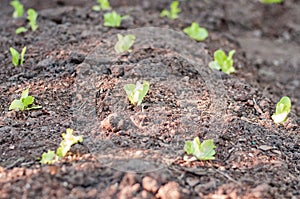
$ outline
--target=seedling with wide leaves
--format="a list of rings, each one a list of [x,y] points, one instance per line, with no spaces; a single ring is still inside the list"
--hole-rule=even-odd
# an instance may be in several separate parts
[[[9,109],[10,110],[19,110],[21,111],[35,109],[39,109],[43,107],[41,106],[39,106],[33,105],[34,101],[34,97],[33,96],[29,96],[29,88],[27,88],[27,89],[23,91],[20,99],[16,99],[10,104]]]
[[[18,51],[11,47],[10,50],[10,51],[12,58],[12,63],[14,66],[23,65],[25,59],[26,47],[23,48],[21,52],[21,55]]]
[[[201,143],[198,137],[197,137],[192,141],[186,141],[185,144],[184,149],[187,154],[195,156],[197,159],[202,160],[213,160],[215,159],[214,154],[215,156],[215,150],[213,150],[217,147],[214,144],[212,139],[205,140]]]
[[[204,28],[199,26],[199,24],[195,22],[193,22],[190,26],[184,29],[183,32],[185,33],[191,38],[197,41],[201,41],[205,40],[208,36],[208,31]]]
[[[169,11],[165,9],[161,12],[160,16],[163,17],[167,16],[168,18],[173,20],[174,19],[178,18],[178,14],[180,13],[181,9],[178,8],[179,2],[177,1],[173,1],[170,6],[170,11]]]
[[[112,12],[111,12],[104,14],[104,26],[111,27],[118,27],[122,24],[121,23],[122,20],[127,18],[128,16],[129,15],[122,16],[117,13],[114,11]]]
[[[38,14],[35,10],[30,8],[30,9],[27,10],[27,19],[29,22],[30,27],[32,31],[36,31],[38,27],[36,20],[37,21]],[[22,26],[22,27],[17,28],[15,32],[17,34],[24,33],[22,32],[27,32],[28,30],[27,28]]]
[[[24,6],[18,1],[20,0],[12,0],[10,3],[10,4],[14,9],[13,16],[12,14],[13,18],[18,18],[23,16],[24,12]]]
[[[272,116],[273,121],[277,124],[282,123],[286,121],[287,117],[291,110],[291,101],[289,97],[285,96],[283,97],[282,97],[280,101],[276,104],[276,110],[274,114]]]
[[[132,84],[126,84],[124,87],[124,89],[131,104],[136,105],[141,105],[142,102],[148,91],[150,86],[149,83],[150,82],[144,81],[142,85],[140,82],[135,83],[137,84],[136,85]]]
[[[231,50],[227,56],[223,50],[220,49],[214,52],[214,61],[213,61],[209,63],[209,67],[212,69],[220,70],[225,73],[228,74],[234,73],[235,71],[235,67],[234,69],[233,64],[234,62],[232,58],[235,53],[235,50]]]
[[[135,40],[135,36],[131,34],[123,36],[120,34],[118,34],[117,37],[118,37],[118,41],[115,45],[114,48],[117,53],[122,53],[128,51],[129,51],[129,50],[132,46],[133,45]]]
[[[71,148],[71,146],[75,144],[83,141],[83,140],[82,136],[74,136],[73,133],[73,129],[68,128],[67,130],[66,128],[66,133],[63,133],[62,135],[63,139],[60,144],[59,148],[57,148],[56,152],[49,150],[46,152],[42,154],[42,158],[40,162],[42,164],[51,164],[66,156],[66,155]]]
[[[99,5],[94,5],[92,8],[93,11],[100,11],[101,9],[104,10],[109,10],[111,9],[110,4],[108,0],[97,0],[98,4]]]

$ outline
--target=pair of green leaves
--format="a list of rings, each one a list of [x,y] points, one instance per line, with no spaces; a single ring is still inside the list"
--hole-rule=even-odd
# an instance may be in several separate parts
[[[137,84],[136,85],[132,84],[126,84],[124,87],[124,89],[126,93],[131,104],[136,105],[140,105],[142,102],[148,91],[150,86],[149,83],[150,82],[144,81],[142,85],[140,82],[135,83]]]
[[[123,36],[120,34],[118,34],[117,37],[118,37],[118,41],[115,45],[114,48],[117,53],[122,53],[128,51],[129,51],[129,50],[132,46],[133,45],[136,38],[135,36],[131,34]]]
[[[199,26],[199,24],[195,22],[193,22],[190,26],[184,29],[183,32],[185,33],[191,38],[197,41],[201,41],[205,40],[208,36],[208,32],[207,29],[204,28]]]
[[[19,110],[21,111],[35,109],[39,109],[43,107],[41,106],[35,106],[31,105],[34,103],[34,98],[35,97],[27,95],[29,94],[29,88],[28,88],[22,92],[21,98],[17,100],[17,99],[12,102],[9,107],[9,110]]]
[[[168,18],[173,20],[174,19],[178,18],[178,14],[180,13],[181,9],[178,8],[179,2],[177,1],[173,1],[170,6],[170,11],[169,11],[165,9],[160,13],[160,16],[163,17],[167,16]]]
[[[98,4],[99,5],[94,5],[92,8],[93,11],[100,11],[101,9],[104,10],[109,10],[111,9],[110,4],[108,0],[97,0]]]
[[[261,3],[266,4],[272,4],[277,3],[281,3],[285,0],[260,0]]]
[[[13,18],[18,18],[23,16],[24,12],[24,6],[18,1],[20,0],[12,0],[10,3],[10,4],[14,9],[13,16],[12,14]]]
[[[38,17],[38,13],[33,9],[28,9],[27,12],[27,20],[29,21],[29,25],[30,25],[32,31],[36,31],[38,27],[37,22],[36,22]],[[28,29],[24,27],[20,27],[18,28],[17,28],[15,32],[17,33],[15,34],[19,34],[23,32],[27,32],[28,30]]]
[[[51,164],[57,161],[61,158],[64,157],[71,148],[71,146],[75,144],[83,141],[83,140],[82,136],[74,136],[73,133],[73,129],[68,128],[67,130],[66,128],[66,133],[63,133],[62,135],[63,139],[60,144],[59,148],[57,148],[56,153],[54,151],[50,150],[48,150],[48,152],[42,154],[41,164]]]
[[[233,67],[233,63],[234,63],[232,58],[235,53],[235,50],[231,50],[227,56],[224,51],[219,49],[220,50],[215,51],[214,54],[214,61],[213,61],[209,63],[209,67],[212,69],[220,70],[225,73],[228,74],[234,73],[235,72],[235,68]]]
[[[274,114],[272,116],[273,121],[278,124],[278,123],[282,123],[285,122],[287,117],[291,110],[291,101],[289,97],[285,96],[283,97],[282,97],[280,101],[276,104],[276,110]]]
[[[12,63],[14,66],[23,65],[26,51],[26,47],[23,48],[21,52],[21,54],[16,50],[14,48],[10,47],[10,51],[12,58]]]
[[[117,13],[114,11],[112,12],[111,12],[104,14],[104,26],[111,27],[119,27],[121,25],[121,21],[124,19],[128,18],[128,15],[122,16]]]
[[[192,141],[186,141],[185,144],[184,149],[187,154],[195,156],[197,159],[202,160],[213,160],[215,159],[214,154],[215,156],[215,150],[213,150],[217,147],[214,144],[212,139],[205,140],[201,143],[198,137],[197,137]]]

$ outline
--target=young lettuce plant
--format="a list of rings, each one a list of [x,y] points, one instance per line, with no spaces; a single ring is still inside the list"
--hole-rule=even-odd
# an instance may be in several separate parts
[[[108,0],[97,0],[98,4],[99,5],[94,5],[92,8],[93,11],[100,11],[101,9],[104,10],[109,10],[111,9],[110,4]]]
[[[42,154],[42,158],[40,162],[42,164],[51,164],[58,161],[60,159],[64,157],[71,148],[71,146],[75,144],[83,141],[83,140],[82,136],[74,136],[73,133],[73,129],[68,128],[67,130],[66,128],[66,133],[63,133],[62,135],[63,139],[60,144],[59,148],[57,148],[56,153],[54,151],[50,150],[49,150],[45,153]]]
[[[202,160],[213,160],[215,159],[214,154],[215,156],[215,150],[213,150],[217,147],[214,144],[212,139],[205,140],[201,143],[198,137],[197,137],[192,141],[186,141],[185,144],[184,149],[187,154],[195,156],[197,159]]]
[[[14,9],[13,16],[12,14],[13,18],[17,18],[22,17],[24,13],[24,9],[23,5],[18,1],[20,0],[12,0],[10,3],[10,4]]]
[[[214,61],[213,61],[209,63],[209,67],[212,69],[220,70],[225,73],[228,74],[234,73],[235,72],[235,68],[233,67],[233,63],[234,63],[232,58],[235,53],[235,50],[231,50],[227,56],[223,50],[220,49],[214,52]]]
[[[18,51],[11,47],[10,46],[10,51],[12,58],[12,63],[14,66],[23,65],[25,59],[26,47],[23,48],[21,52],[21,57]]]
[[[274,114],[272,116],[273,121],[277,124],[279,124],[285,122],[287,117],[291,110],[291,101],[289,97],[285,96],[283,97],[282,97],[280,101],[276,104],[276,110]]]
[[[160,16],[163,17],[167,16],[168,18],[173,20],[174,19],[178,18],[178,14],[180,13],[181,9],[178,8],[179,2],[177,1],[173,1],[170,6],[170,11],[169,11],[165,9],[161,12]]]
[[[191,38],[197,41],[201,41],[205,40],[208,36],[208,32],[207,29],[200,27],[198,23],[194,22],[191,24],[192,25],[188,27],[183,30],[184,32],[185,33]]]
[[[149,82],[145,81],[144,81],[142,85],[140,82],[135,83],[137,84],[136,85],[132,84],[126,84],[124,87],[124,89],[131,104],[139,106],[141,104],[149,89]]]
[[[114,11],[112,12],[111,12],[104,14],[104,26],[111,27],[118,27],[122,24],[121,23],[122,20],[127,18],[128,16],[129,15],[122,16],[118,14]]]
[[[118,37],[118,41],[115,45],[114,48],[117,53],[122,53],[128,51],[129,51],[129,50],[132,46],[133,45],[135,40],[135,36],[131,34],[124,36],[123,36],[120,34],[118,34],[117,37]]]
[[[36,31],[36,30],[38,27],[37,23],[36,23],[38,15],[37,12],[33,9],[28,9],[27,12],[27,20],[29,21],[29,25],[30,25],[32,31]]]
[[[281,3],[285,0],[260,0],[261,3],[266,4],[270,4]]]
[[[19,110],[21,111],[35,109],[39,109],[43,107],[41,106],[37,106],[33,105],[34,101],[34,98],[35,97],[27,95],[29,94],[29,88],[27,88],[27,89],[23,91],[20,99],[16,99],[10,104],[9,109],[10,110]]]

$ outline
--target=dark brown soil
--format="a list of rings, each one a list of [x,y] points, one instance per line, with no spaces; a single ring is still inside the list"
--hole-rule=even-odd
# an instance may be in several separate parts
[[[263,5],[258,1],[236,0],[221,1],[213,0],[208,1],[188,0],[179,2],[181,9],[180,18],[173,21],[159,16],[161,10],[169,6],[170,1],[113,0],[110,5],[119,13],[130,15],[119,28],[108,28],[103,26],[103,12],[94,12],[90,10],[96,1],[63,0],[46,1],[23,0],[25,8],[35,8],[39,14],[37,31],[14,35],[15,28],[26,24],[26,18],[13,19],[9,0],[2,0],[0,10],[0,97],[0,198],[206,198],[275,198],[300,198],[300,99],[300,1],[287,0],[281,5]],[[43,152],[56,149],[66,128],[73,128],[75,133],[84,137],[84,143],[74,145],[67,157],[52,165],[42,165],[38,162]],[[196,161],[183,152],[184,142],[197,136],[201,139],[214,139],[216,150],[215,161]],[[237,52],[234,57],[236,73],[231,76],[208,69],[208,64],[215,50],[220,48],[228,51],[234,48]],[[124,84],[145,80],[150,81],[150,89],[141,106],[135,107],[129,104],[123,89]],[[19,98],[22,90],[30,86],[30,95],[35,97],[35,103],[44,107],[40,110],[17,112],[7,110],[13,99]],[[284,125],[275,125],[271,119],[277,102],[284,94],[292,99],[292,111]],[[209,38],[201,43],[193,41],[182,33],[182,29],[195,21],[209,30]],[[114,48],[118,33],[136,35],[136,41],[131,52],[116,55]],[[10,47],[21,50],[24,46],[28,46],[24,66],[14,67],[11,62]]]

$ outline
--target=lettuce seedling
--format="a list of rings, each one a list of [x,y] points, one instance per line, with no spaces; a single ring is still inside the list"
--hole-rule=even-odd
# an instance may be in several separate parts
[[[272,4],[277,3],[281,3],[285,0],[260,0],[261,3],[266,4]]]
[[[73,129],[68,128],[67,130],[66,128],[66,133],[63,133],[62,135],[63,139],[60,144],[60,146],[61,147],[57,148],[56,153],[54,151],[50,150],[49,149],[47,153],[43,153],[42,155],[42,158],[40,162],[42,164],[51,164],[59,160],[59,159],[64,157],[71,148],[71,146],[75,144],[83,141],[83,140],[82,136],[74,136],[73,133]]]
[[[111,27],[118,27],[122,24],[121,23],[122,20],[127,18],[128,16],[129,15],[122,16],[118,14],[114,11],[109,13],[104,14],[104,26]]]
[[[24,9],[23,5],[18,1],[20,0],[12,0],[10,3],[10,4],[14,9],[13,16],[12,14],[13,18],[15,18],[22,17],[24,13]]]
[[[36,22],[38,16],[37,12],[33,9],[28,9],[27,12],[27,20],[29,20],[29,24],[31,28],[32,31],[35,31],[38,27],[37,23]]]
[[[201,144],[198,137],[197,137],[192,141],[186,141],[185,144],[184,148],[185,152],[189,155],[194,155],[197,159],[202,160],[213,160],[215,159],[214,154],[215,156],[215,150],[213,149],[217,147],[214,144],[212,139],[204,140]]]
[[[287,117],[291,110],[291,101],[289,97],[285,96],[283,97],[282,97],[280,101],[276,104],[276,110],[272,117],[273,120],[276,124],[285,122]]]
[[[145,81],[144,81],[142,85],[140,82],[135,83],[137,84],[136,85],[132,84],[126,84],[124,87],[124,89],[126,93],[131,104],[139,106],[142,103],[143,99],[146,95],[149,89],[149,82]]]
[[[128,51],[129,51],[129,50],[132,46],[133,45],[135,40],[135,36],[131,34],[124,36],[123,36],[120,34],[118,34],[117,37],[118,37],[118,41],[115,45],[114,48],[117,53],[122,53]]]
[[[21,52],[21,58],[19,52],[13,48],[11,47],[10,46],[10,51],[12,58],[12,63],[14,66],[23,65],[25,59],[24,59],[26,51],[26,47],[23,48]]]
[[[177,1],[173,1],[170,6],[170,11],[169,11],[165,9],[160,13],[160,16],[163,17],[167,16],[168,18],[173,20],[174,19],[178,18],[178,13],[180,13],[181,9],[178,8],[179,2]]]
[[[200,27],[198,23],[194,22],[191,24],[192,25],[188,27],[183,30],[184,32],[185,33],[191,38],[197,41],[201,41],[205,40],[208,36],[208,32],[207,29]]]
[[[21,111],[35,109],[39,109],[43,107],[41,106],[35,106],[33,105],[34,101],[34,97],[28,95],[29,91],[29,88],[27,88],[27,89],[23,91],[20,99],[19,100],[15,99],[11,104],[10,103],[9,110],[19,110]]]
[[[101,9],[104,10],[109,10],[111,9],[110,4],[108,0],[97,0],[98,4],[99,5],[94,5],[92,8],[93,11],[100,11]]]
[[[209,63],[209,67],[212,69],[220,70],[225,73],[228,74],[234,73],[235,72],[235,68],[233,67],[233,63],[234,63],[232,58],[235,53],[235,50],[231,50],[227,56],[223,50],[220,49],[214,52],[214,61],[213,61]]]
[[[24,27],[20,27],[16,29],[15,32],[17,34],[23,33],[28,31],[28,29]]]

